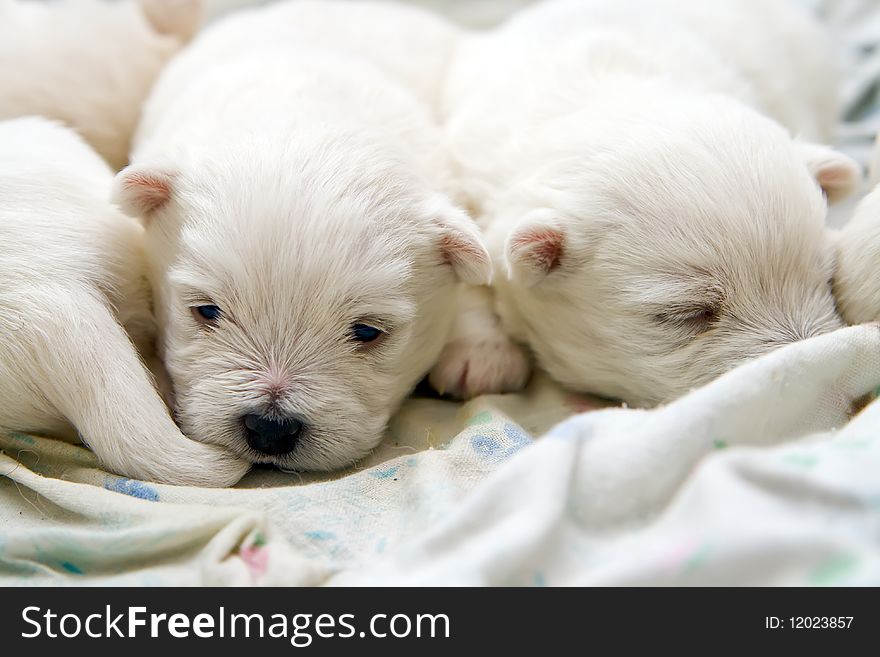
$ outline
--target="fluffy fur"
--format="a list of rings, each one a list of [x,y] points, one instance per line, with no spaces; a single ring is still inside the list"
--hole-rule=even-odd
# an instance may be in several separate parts
[[[439,107],[448,65],[461,31],[431,12],[397,2],[350,0],[289,0],[275,2],[267,6],[242,10],[212,24],[209,33],[201,38],[199,44],[200,58],[177,64],[174,79],[166,78],[152,101],[156,105],[178,96],[187,80],[197,75],[203,61],[271,43],[315,47],[327,49],[369,62],[434,111]],[[153,130],[149,113],[140,127],[145,134]]]
[[[60,120],[77,131],[117,170],[127,163],[130,140],[144,99],[163,65],[195,31],[200,17],[201,0],[62,0],[55,2],[35,2],[28,0],[0,0],[0,120],[33,114]]]
[[[0,428],[30,430],[74,439],[78,432],[108,469],[126,476],[173,484],[221,486],[234,484],[247,470],[247,464],[221,449],[188,440],[175,426],[134,346],[149,350],[154,332],[142,248],[143,230],[137,222],[118,213],[108,202],[113,175],[101,158],[70,130],[36,117],[0,122]]]
[[[857,206],[854,216],[839,232],[836,239],[838,251],[837,269],[834,282],[835,293],[842,316],[848,323],[855,324],[880,320],[880,189],[877,185],[880,180],[880,140],[876,142],[871,171],[871,182],[875,187]]]
[[[426,107],[376,67],[344,48],[309,46],[280,29],[282,7],[271,7],[228,19],[207,30],[165,70],[147,106],[131,166],[117,176],[116,198],[127,212],[145,218],[162,356],[174,383],[176,416],[189,437],[226,446],[250,461],[273,463],[284,468],[325,470],[350,464],[378,444],[389,416],[437,358],[448,332],[459,279],[475,285],[489,281],[490,263],[476,226],[440,192],[448,171],[439,132]],[[282,455],[263,454],[249,443],[248,414],[279,423],[293,417],[303,425],[295,449]],[[389,7],[382,7],[369,22],[366,8],[358,27],[366,33],[386,33]],[[357,323],[383,330],[376,343],[358,343],[352,334]],[[194,308],[211,303],[223,314],[214,322],[202,322]],[[301,3],[310,12],[323,12],[324,3]],[[313,19],[329,29],[334,21]]]
[[[469,395],[514,387],[525,381],[524,358],[507,336],[529,346],[540,364],[566,386],[643,405],[666,401],[775,346],[838,327],[829,281],[834,257],[824,226],[825,199],[845,196],[857,183],[860,171],[850,159],[805,139],[826,139],[835,115],[832,60],[821,35],[809,21],[780,1],[722,0],[705,4],[687,0],[557,1],[526,9],[496,31],[464,41],[449,75],[446,114],[450,142],[463,193],[483,227],[496,267],[497,310],[506,336],[489,306],[462,315],[456,349],[448,349],[431,380]],[[488,359],[469,346],[482,341],[500,345]],[[454,378],[467,371],[466,385]]]

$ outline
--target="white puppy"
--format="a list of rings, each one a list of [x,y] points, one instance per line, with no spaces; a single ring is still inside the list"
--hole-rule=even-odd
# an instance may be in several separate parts
[[[287,0],[237,12],[212,24],[210,34],[200,40],[199,46],[202,58],[223,57],[228,52],[243,52],[248,48],[273,43],[317,47],[347,54],[368,61],[435,111],[439,108],[448,65],[461,33],[458,28],[430,12],[400,3],[357,0]],[[185,64],[179,64],[174,80],[164,79],[161,93],[171,98],[176,97],[190,75],[197,75],[202,60],[191,58],[189,65],[195,70],[189,71]],[[148,115],[141,131],[151,131]]]
[[[791,136],[787,128],[812,139],[826,139],[835,113],[831,59],[820,33],[804,17],[781,2],[658,0],[557,1],[526,9],[497,31],[464,41],[448,82],[448,132],[465,197],[480,220],[496,264],[497,308],[506,333],[532,348],[539,364],[564,385],[645,406],[670,399],[775,346],[839,326],[831,293],[832,251],[824,226],[826,206],[822,190],[832,199],[849,193],[861,174],[854,162],[830,149]],[[500,330],[483,291],[475,291],[453,342],[431,377],[436,386],[464,396],[518,386],[525,378],[525,358]]]
[[[201,0],[60,0],[53,2],[35,2],[28,0],[0,0],[0,119],[31,115],[40,115],[62,121],[77,130],[117,170],[127,163],[130,138],[136,125],[141,105],[162,66],[194,32],[200,18]]]
[[[174,384],[177,419],[189,437],[229,447],[247,459],[293,469],[332,469],[352,463],[378,444],[389,416],[436,360],[449,330],[458,279],[482,285],[490,280],[490,260],[474,223],[437,191],[447,173],[439,132],[426,107],[367,62],[340,51],[302,46],[274,30],[278,21],[272,7],[239,22],[237,15],[205,31],[164,72],[147,107],[131,165],[117,176],[116,197],[126,212],[144,217],[160,335],[160,350]]]
[[[248,465],[224,450],[188,440],[174,424],[135,348],[150,349],[154,330],[142,251],[143,227],[111,207],[108,201],[114,176],[105,163],[73,131],[39,118],[23,118],[0,123],[0,428],[35,431],[71,438],[78,433],[108,469],[126,476],[175,484],[221,486],[234,484],[247,470]]]
[[[874,188],[858,205],[853,217],[837,234],[838,257],[834,285],[835,293],[842,316],[849,323],[854,324],[880,320],[880,185],[880,138],[875,145],[874,156],[871,168],[871,182]]]

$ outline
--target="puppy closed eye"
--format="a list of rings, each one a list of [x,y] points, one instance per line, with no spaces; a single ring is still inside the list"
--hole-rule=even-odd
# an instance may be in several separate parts
[[[687,331],[690,335],[698,335],[707,331],[714,325],[718,318],[719,312],[717,308],[706,306],[682,309],[673,309],[657,313],[653,317],[654,322],[662,326],[674,329]]]

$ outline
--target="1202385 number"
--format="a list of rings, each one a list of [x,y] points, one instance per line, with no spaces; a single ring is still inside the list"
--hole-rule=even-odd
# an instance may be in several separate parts
[[[844,616],[836,617],[811,617],[790,617],[790,627],[794,629],[849,629],[854,617],[848,617]]]

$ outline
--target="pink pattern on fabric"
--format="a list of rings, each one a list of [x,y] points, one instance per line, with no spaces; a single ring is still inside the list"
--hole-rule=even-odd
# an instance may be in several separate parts
[[[241,548],[240,555],[249,568],[251,573],[252,579],[256,581],[261,576],[266,572],[268,565],[268,548],[264,545],[260,543],[256,543],[250,546]]]
[[[698,552],[701,543],[694,537],[686,537],[678,542],[667,546],[661,552],[658,559],[659,564],[668,571],[679,571],[683,569],[691,558]]]

